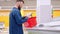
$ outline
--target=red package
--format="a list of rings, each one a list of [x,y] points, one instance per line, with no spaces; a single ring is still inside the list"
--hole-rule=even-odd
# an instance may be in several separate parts
[[[33,18],[29,18],[25,24],[24,22],[24,26],[28,28],[32,28],[32,27],[36,26],[37,22],[36,21],[36,17],[31,17]]]

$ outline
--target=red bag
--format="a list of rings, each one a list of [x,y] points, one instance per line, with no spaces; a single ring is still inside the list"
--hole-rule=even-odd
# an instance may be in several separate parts
[[[29,18],[25,24],[24,22],[24,26],[28,28],[32,28],[32,27],[36,26],[37,22],[36,21],[36,17],[31,17],[33,18]]]

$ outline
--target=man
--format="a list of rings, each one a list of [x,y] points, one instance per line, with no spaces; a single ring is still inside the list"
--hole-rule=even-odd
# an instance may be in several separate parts
[[[10,14],[10,18],[9,29],[9,34],[23,34],[23,31],[22,24],[28,20],[28,18],[31,18],[28,16],[22,17],[20,11],[24,3],[24,1],[18,0],[15,5],[15,8],[14,6]]]

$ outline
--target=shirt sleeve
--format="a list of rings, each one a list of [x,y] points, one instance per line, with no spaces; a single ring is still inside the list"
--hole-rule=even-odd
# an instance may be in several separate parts
[[[27,21],[28,19],[26,16],[25,18],[21,16],[20,12],[16,11],[15,10],[14,15],[15,19],[17,23],[17,24],[21,24]]]

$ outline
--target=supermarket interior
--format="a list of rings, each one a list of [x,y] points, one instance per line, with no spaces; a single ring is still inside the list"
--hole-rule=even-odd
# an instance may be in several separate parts
[[[24,29],[23,31],[24,31],[24,34],[60,34],[60,29],[59,28],[60,28],[60,0],[24,0],[24,5],[21,11],[23,16],[25,16],[26,14],[28,14],[28,13],[32,13],[31,18],[33,18],[33,20],[30,21],[34,21],[34,23],[32,22],[33,24],[31,24],[32,26],[31,27],[23,27]],[[9,34],[9,15],[16,2],[16,0],[0,0],[0,34]],[[35,19],[35,20],[34,20]]]

